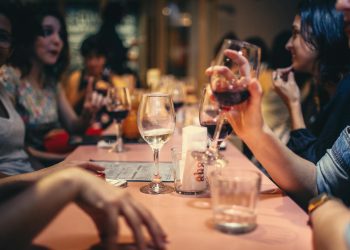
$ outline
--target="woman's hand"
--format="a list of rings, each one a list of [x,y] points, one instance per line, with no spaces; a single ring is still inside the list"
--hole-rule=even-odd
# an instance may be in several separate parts
[[[84,109],[83,113],[88,113],[92,115],[93,116],[101,109],[104,104],[105,106],[105,100],[104,96],[100,94],[96,91],[95,92],[93,88],[94,80],[91,76],[90,78],[89,76],[88,83],[86,90],[84,105]]]
[[[277,70],[273,72],[273,85],[275,89],[275,90],[283,100],[288,107],[292,106],[290,105],[300,104],[300,91],[294,77],[294,73],[292,71],[292,67],[288,67],[288,68],[281,69],[277,69]]]
[[[119,229],[118,228],[118,217],[121,216],[125,219],[128,225],[131,229],[138,249],[146,249],[146,243],[142,231],[142,226],[146,227],[152,239],[156,249],[165,249],[166,235],[161,227],[151,213],[144,207],[130,196],[125,190],[116,188],[91,175],[85,174],[80,174],[79,180],[81,184],[79,195],[76,200],[77,204],[93,219],[99,232],[102,244],[108,249],[112,249],[115,245]]]
[[[226,117],[229,122],[233,128],[236,134],[242,139],[248,136],[254,136],[254,133],[262,130],[264,126],[264,123],[261,110],[262,90],[261,86],[257,79],[253,79],[248,83],[247,88],[250,94],[250,98],[246,101],[238,105],[234,105],[230,111],[226,113]]]

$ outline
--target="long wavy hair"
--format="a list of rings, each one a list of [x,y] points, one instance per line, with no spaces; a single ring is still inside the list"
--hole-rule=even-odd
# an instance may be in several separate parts
[[[304,0],[299,3],[297,14],[301,17],[301,35],[305,41],[309,44],[312,49],[318,51],[317,62],[318,71],[319,75],[315,79],[322,84],[337,84],[345,74],[349,72],[350,58],[350,51],[348,43],[348,39],[344,31],[343,14],[335,9],[335,0]]]
[[[56,82],[60,79],[63,73],[66,69],[69,63],[69,50],[66,25],[64,17],[58,9],[54,6],[41,3],[39,4],[33,4],[23,7],[20,13],[21,19],[22,20],[21,24],[17,26],[20,30],[17,32],[16,43],[16,48],[10,60],[11,65],[20,69],[22,78],[26,76],[30,73],[32,66],[31,60],[35,57],[35,50],[34,45],[37,38],[43,33],[42,26],[43,19],[48,16],[53,16],[59,20],[61,27],[60,36],[63,42],[63,47],[57,61],[54,65],[46,65],[44,71],[44,77],[52,80]]]

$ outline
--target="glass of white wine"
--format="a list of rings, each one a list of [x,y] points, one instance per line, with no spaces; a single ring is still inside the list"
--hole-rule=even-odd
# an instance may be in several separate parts
[[[159,171],[159,152],[163,145],[168,142],[174,131],[175,125],[175,115],[173,103],[170,95],[161,93],[152,93],[148,94],[144,94],[138,109],[137,121],[139,130],[141,135],[144,139],[152,148],[154,156],[154,174],[151,183],[140,188],[141,192],[149,194],[158,194],[169,193],[173,191],[173,188],[162,183],[161,177]]]

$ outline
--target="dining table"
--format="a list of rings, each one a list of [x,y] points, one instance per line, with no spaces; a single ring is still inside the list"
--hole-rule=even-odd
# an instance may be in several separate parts
[[[182,195],[174,192],[166,194],[153,195],[141,193],[138,189],[146,183],[129,181],[126,189],[132,196],[149,210],[162,226],[167,235],[167,250],[208,250],[218,249],[222,250],[245,249],[257,250],[261,249],[305,250],[312,249],[312,231],[308,224],[308,215],[288,196],[277,187],[266,175],[262,174],[262,183],[256,210],[257,216],[257,228],[251,232],[243,234],[229,234],[221,232],[215,229],[212,220],[211,200],[209,195]],[[73,203],[63,209],[45,229],[34,239],[33,244],[41,249],[59,249],[68,250],[97,249],[99,241],[98,232],[91,218]],[[150,147],[144,143],[135,143],[133,144],[125,144],[126,151],[120,153],[110,152],[105,148],[100,148],[95,145],[78,146],[64,161],[127,161],[131,162],[144,161],[152,162],[153,155]],[[231,143],[227,142],[226,150],[220,151],[229,167],[260,170],[249,160]],[[123,220],[119,219],[121,224],[119,234],[117,239],[120,249],[136,249],[131,231]],[[181,135],[175,134],[172,139],[160,150],[160,162],[171,162],[171,148],[181,145]],[[150,238],[145,229],[145,238]]]

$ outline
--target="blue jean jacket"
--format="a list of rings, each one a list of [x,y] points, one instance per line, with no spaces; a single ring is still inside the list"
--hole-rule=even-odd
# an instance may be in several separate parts
[[[317,166],[316,178],[318,193],[325,192],[341,199],[346,205],[350,206],[350,125],[343,130],[331,149],[328,149],[325,155],[318,161]]]

